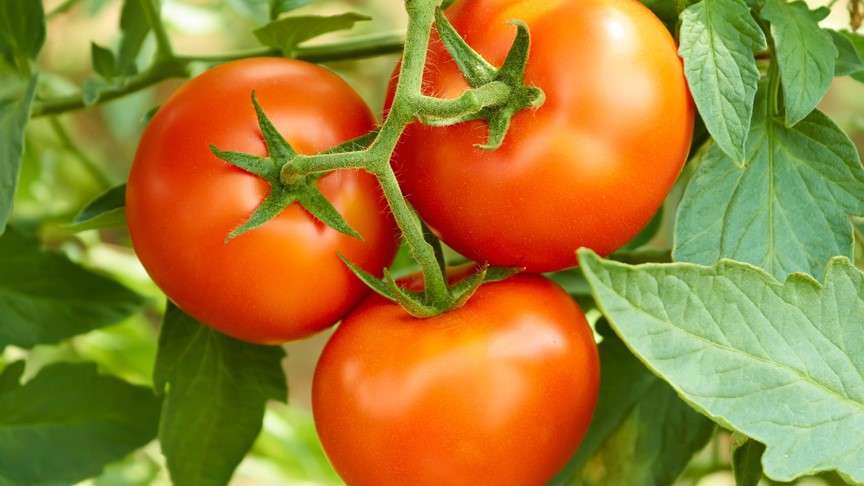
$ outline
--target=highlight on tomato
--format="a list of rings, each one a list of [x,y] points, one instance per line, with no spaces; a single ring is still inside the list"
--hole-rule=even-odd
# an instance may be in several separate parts
[[[363,240],[341,233],[319,221],[295,202],[270,221],[231,240],[228,235],[247,220],[271,190],[267,182],[216,157],[209,147],[264,156],[267,150],[251,99],[252,92],[278,131],[297,153],[318,153],[374,129],[374,116],[356,92],[344,81],[323,67],[299,61],[275,58],[258,58],[227,63],[209,70],[182,86],[158,111],[144,133],[133,164],[127,188],[127,217],[134,247],[147,272],[172,301],[189,314],[231,336],[252,342],[273,343],[304,337],[333,324],[369,291],[340,261],[340,254],[368,271],[377,274],[391,261],[396,249],[396,229],[374,177],[359,170],[339,170],[319,178],[316,187]]]
[[[682,168],[688,154],[695,113],[674,39],[656,16],[636,0],[534,1],[518,0],[459,0],[446,12],[453,25],[474,49],[497,66],[502,64],[517,30],[509,21],[516,19],[526,22],[532,41],[524,82],[543,89],[546,103],[536,110],[517,113],[501,148],[491,151],[477,146],[486,142],[487,121],[473,121],[441,128],[412,123],[405,131],[392,161],[408,198],[420,214],[447,244],[471,259],[496,265],[523,267],[534,272],[558,270],[576,264],[575,250],[586,246],[606,256],[635,236],[658,210]],[[431,42],[424,82],[426,94],[454,98],[469,87],[442,42]]]

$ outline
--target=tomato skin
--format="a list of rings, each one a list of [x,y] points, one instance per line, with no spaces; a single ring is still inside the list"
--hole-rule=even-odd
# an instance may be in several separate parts
[[[252,342],[274,343],[303,337],[333,324],[368,292],[365,286],[339,261],[338,252],[376,274],[391,261],[396,249],[396,229],[374,177],[362,171],[338,171],[319,179],[319,188],[351,226],[365,237],[362,242],[322,225],[295,202],[273,220],[226,243],[225,237],[248,218],[270,189],[264,181],[216,158],[209,150],[210,143],[223,150],[267,155],[250,97],[253,89],[272,122],[299,153],[316,153],[367,132],[374,127],[374,117],[359,96],[341,78],[318,66],[288,59],[260,58],[233,62],[216,67],[183,85],[159,110],[142,137],[127,186],[127,218],[135,250],[153,280],[185,312],[231,336]]]
[[[525,83],[543,88],[547,101],[538,111],[523,111],[515,117],[503,147],[493,152],[474,147],[486,141],[486,122],[476,121],[445,128],[429,128],[416,123],[408,127],[397,149],[393,163],[407,196],[421,215],[448,245],[472,259],[505,266],[522,266],[533,272],[558,270],[576,264],[575,250],[584,245],[606,256],[624,244],[646,224],[660,206],[682,168],[688,154],[695,112],[674,40],[659,20],[644,6],[633,0],[461,0],[448,10],[448,17],[470,44],[495,65],[501,65],[515,35],[515,27],[506,21],[519,18],[528,24],[532,39]],[[437,40],[431,43],[424,86],[427,93],[451,99],[469,87],[442,44]]]
[[[555,284],[540,276],[524,275],[482,286],[464,307],[422,321],[411,317],[395,304],[373,295],[346,317],[323,351],[313,381],[313,409],[317,429],[329,458],[343,479],[351,486],[452,486],[469,485],[522,486],[543,485],[554,476],[578,447],[590,421],[597,398],[599,378],[599,362],[592,332],[575,302]]]

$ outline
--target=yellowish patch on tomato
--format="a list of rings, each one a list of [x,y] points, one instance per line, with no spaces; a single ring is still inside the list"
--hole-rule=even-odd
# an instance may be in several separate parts
[[[501,15],[504,20],[521,20],[529,23],[558,7],[565,0],[520,0],[512,4],[502,11]]]

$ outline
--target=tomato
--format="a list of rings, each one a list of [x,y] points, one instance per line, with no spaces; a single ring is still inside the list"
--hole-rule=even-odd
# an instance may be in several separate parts
[[[160,108],[143,135],[128,181],[126,208],[134,249],[153,280],[185,312],[229,335],[252,342],[274,343],[306,336],[334,323],[366,294],[367,289],[340,261],[338,253],[376,274],[391,261],[396,249],[396,230],[374,177],[363,172],[345,170],[332,173],[318,180],[319,189],[364,240],[352,238],[321,224],[295,202],[269,223],[226,242],[226,236],[245,221],[270,190],[265,181],[215,158],[208,148],[211,143],[220,149],[267,155],[250,96],[254,89],[265,112],[290,144],[300,153],[318,153],[373,129],[374,117],[359,96],[340,77],[318,66],[288,59],[263,58],[233,62],[216,67],[185,84]]]
[[[325,347],[315,373],[313,385],[313,408],[316,426],[327,454],[342,478],[351,486],[452,486],[467,485],[524,486],[541,485],[553,477],[576,450],[588,426],[597,399],[599,376],[598,356],[592,332],[577,304],[557,285],[538,275],[521,275],[501,282],[482,285],[465,306],[423,321],[409,316],[400,306],[373,295],[346,317]]]
[[[660,206],[686,161],[695,114],[674,40],[660,21],[645,7],[635,0],[461,0],[448,10],[450,20],[471,46],[495,65],[501,65],[516,34],[510,19],[521,19],[528,24],[533,40],[526,72],[526,84],[541,87],[547,98],[541,109],[516,115],[503,146],[495,152],[474,147],[487,141],[486,121],[476,121],[444,128],[429,128],[416,123],[408,127],[397,149],[393,162],[408,199],[445,242],[467,257],[497,265],[526,267],[530,271],[553,271],[576,264],[575,249],[585,246],[605,255],[611,253],[639,232]],[[451,99],[469,87],[440,41],[432,41],[424,82],[425,92]]]

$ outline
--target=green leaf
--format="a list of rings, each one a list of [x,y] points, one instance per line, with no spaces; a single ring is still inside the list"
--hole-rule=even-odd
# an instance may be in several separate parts
[[[14,484],[76,483],[98,474],[105,465],[118,460],[151,441],[156,434],[160,403],[149,387],[135,386],[115,377],[99,374],[94,364],[74,364],[62,363],[46,366],[32,381],[1,391],[0,396],[0,483],[5,479]]]
[[[768,48],[765,36],[751,15],[749,7],[741,0],[703,0],[685,9],[681,16],[680,54],[684,60],[685,74],[695,102],[708,130],[721,149],[739,164],[743,159],[760,75],[752,52]]]
[[[276,20],[281,14],[304,6],[310,4],[313,0],[270,0],[270,20]]]
[[[26,0],[3,0],[0,4],[0,54],[14,67],[24,74],[30,74],[29,60],[34,60],[44,44],[46,33],[45,18],[42,1]]]
[[[120,21],[120,27],[122,34],[117,54],[116,72],[121,75],[131,75],[136,73],[136,59],[147,36],[151,29],[142,2],[151,0],[124,0]]]
[[[114,78],[116,74],[116,69],[114,55],[112,51],[95,43],[91,43],[91,58],[94,71],[107,80],[110,80]]]
[[[864,35],[847,31],[826,30],[830,33],[838,51],[838,56],[835,68],[835,76],[841,76],[849,75],[855,79],[864,82]]]
[[[2,368],[2,372],[0,372],[0,395],[16,388],[20,385],[21,378],[25,369],[26,361],[20,360],[7,365]]]
[[[678,22],[681,11],[696,2],[693,0],[641,0],[641,3],[650,9],[664,24],[673,35],[676,31],[676,26]]]
[[[649,243],[657,234],[661,229],[664,218],[664,208],[662,205],[655,213],[651,219],[639,233],[635,236],[626,244],[617,251],[630,251],[635,250]]]
[[[188,486],[228,484],[234,470],[252,446],[261,429],[267,400],[286,401],[287,387],[281,364],[285,352],[279,347],[250,344],[233,339],[199,323],[169,303],[161,332],[154,381],[157,392],[165,394],[159,431],[159,437],[173,483]]]
[[[789,3],[784,0],[766,0],[760,16],[770,23],[776,51],[776,59],[779,65],[785,110],[786,125],[792,127],[813,111],[827,91],[834,76],[835,63],[838,53],[830,34],[819,27],[817,19],[804,2],[800,1]]]
[[[370,20],[367,16],[354,13],[347,13],[333,16],[319,16],[315,15],[286,17],[272,22],[254,31],[254,34],[261,44],[274,48],[280,49],[287,56],[291,56],[297,46],[306,41],[324,34],[336,31],[349,29],[353,27],[356,22]]]
[[[864,71],[864,59],[862,59],[862,52],[864,52],[864,38],[848,32],[842,32],[831,30],[827,30],[832,37],[833,41],[838,52],[838,56],[835,65],[835,76],[845,76]],[[861,37],[862,46],[862,51],[861,53],[853,42],[856,37]]]
[[[763,475],[761,460],[765,449],[764,445],[739,434],[733,434],[732,455],[732,465],[735,478],[736,486],[757,486]]]
[[[804,274],[792,274],[784,284],[752,265],[725,260],[712,268],[688,264],[648,264],[636,267],[601,259],[589,250],[579,250],[580,263],[598,305],[629,349],[659,376],[668,382],[683,399],[723,426],[767,445],[762,461],[767,476],[781,482],[822,471],[835,470],[859,482],[864,481],[864,434],[864,332],[864,274],[842,257],[830,261],[824,285]]]
[[[24,145],[24,131],[30,117],[30,110],[35,94],[37,78],[31,78],[25,93],[21,99],[0,100],[0,235],[2,235],[11,215],[13,203]]]
[[[827,261],[834,255],[852,256],[852,231],[848,215],[864,215],[864,173],[856,148],[844,133],[822,113],[815,111],[793,128],[787,128],[781,121],[768,117],[765,90],[760,90],[748,144],[746,166],[738,167],[715,145],[702,152],[697,169],[683,196],[676,220],[674,260],[710,264],[724,257],[758,265],[780,279],[793,272],[807,272],[817,277],[821,276]]]
[[[606,484],[667,486],[684,470],[693,455],[707,443],[714,429],[713,423],[692,409],[678,397],[672,388],[654,375],[632,355],[618,337],[602,321],[598,328],[604,338],[599,347],[601,363],[601,384],[598,402],[590,428],[579,450],[549,486]]]
[[[144,300],[137,294],[116,282],[78,266],[61,254],[41,251],[37,241],[26,237],[10,227],[0,239],[0,325],[0,349],[8,345],[30,348],[38,344],[54,343],[67,338],[118,322],[139,309]]]
[[[99,195],[82,208],[74,218],[74,223],[81,223],[86,222],[110,212],[123,209],[125,205],[125,198],[126,184],[121,184],[107,190]]]

